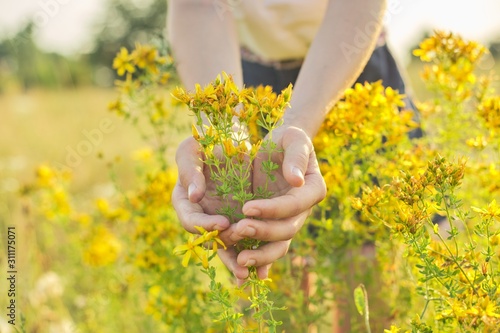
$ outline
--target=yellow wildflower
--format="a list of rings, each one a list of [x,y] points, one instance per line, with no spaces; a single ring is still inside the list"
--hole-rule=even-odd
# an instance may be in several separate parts
[[[111,112],[113,112],[120,116],[126,115],[125,114],[125,106],[123,102],[119,99],[116,99],[118,100],[109,103],[108,106],[108,110]]]
[[[37,181],[38,185],[43,187],[47,187],[51,186],[54,182],[56,177],[56,174],[54,170],[47,165],[44,164],[39,166],[36,170]]]
[[[472,210],[478,213],[484,218],[494,218],[498,220],[500,216],[500,207],[497,203],[495,198],[487,207],[486,209],[482,208],[475,207],[471,207]]]
[[[172,97],[181,102],[186,104],[190,102],[191,98],[186,92],[185,90],[180,87],[176,87],[171,93]]]
[[[497,133],[500,129],[500,96],[495,96],[497,97],[485,98],[481,103],[478,108],[478,114],[483,120],[487,129],[491,130],[492,132]]]
[[[98,210],[103,216],[112,221],[126,221],[130,218],[130,213],[125,209],[121,207],[114,209],[111,208],[108,201],[106,199],[102,198],[98,198],[95,203]]]
[[[148,45],[143,45],[137,42],[135,50],[132,53],[130,57],[139,68],[145,69],[151,73],[156,74],[158,73],[157,60],[158,56],[158,52],[154,46]]]
[[[235,156],[237,153],[236,147],[234,146],[233,142],[229,137],[222,142],[224,147],[224,151],[227,157],[230,157],[228,158]]]
[[[200,139],[200,135],[198,130],[196,126],[193,123],[192,126],[192,135],[194,139],[198,141]]]
[[[204,243],[205,240],[204,237],[194,237],[196,236],[191,234],[186,244],[181,245],[177,246],[172,250],[175,255],[183,255],[182,264],[185,267],[187,267],[191,257],[197,258],[202,264],[204,268],[208,268],[208,257],[205,249],[203,249],[200,245]]]
[[[134,160],[141,161],[150,161],[152,158],[154,154],[153,149],[152,151],[151,147],[146,147],[136,150],[132,153],[132,157]]]
[[[88,264],[92,266],[105,266],[113,263],[117,260],[118,256],[121,251],[121,245],[119,241],[114,234],[110,232],[107,228],[101,226],[96,228],[93,235],[92,235],[88,246],[84,253],[84,261]]]
[[[129,56],[128,50],[124,47],[122,47],[119,52],[116,56],[113,62],[113,68],[117,70],[118,75],[121,76],[125,74],[126,72],[130,73],[134,73],[135,71],[135,67],[131,64],[132,58],[130,54]]]
[[[207,231],[203,228],[199,226],[195,226],[195,229],[199,231],[201,234],[201,236],[204,240],[204,242],[208,242],[213,241],[213,249],[215,252],[217,248],[217,244],[221,245],[224,249],[227,249],[225,245],[219,237],[219,230]]]
[[[483,136],[476,136],[478,137],[468,139],[466,142],[466,144],[470,147],[479,149],[483,149],[487,146],[488,142],[486,138]]]
[[[391,328],[388,330],[389,329],[384,329],[384,333],[400,333],[401,331],[401,329],[396,326],[392,325],[391,324]]]

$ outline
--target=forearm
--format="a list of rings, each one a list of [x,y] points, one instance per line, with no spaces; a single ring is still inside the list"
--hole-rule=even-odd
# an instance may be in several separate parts
[[[297,126],[302,129],[312,138],[318,131],[326,115],[333,105],[341,98],[344,91],[351,86],[363,69],[373,50],[381,30],[383,13],[385,6],[385,0],[351,0],[347,1],[339,0],[331,0],[321,26],[311,46],[296,83],[291,103],[292,108],[285,114],[285,126]]]
[[[233,76],[235,82],[238,86],[242,86],[242,75],[238,41],[234,19],[230,10],[218,11],[214,1],[208,0],[170,0],[168,8],[168,36],[176,63],[177,70],[183,83],[187,89],[193,89],[196,83],[203,85],[210,82],[223,71]]]

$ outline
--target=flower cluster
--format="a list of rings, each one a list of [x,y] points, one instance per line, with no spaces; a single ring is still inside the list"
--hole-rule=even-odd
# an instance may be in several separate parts
[[[315,147],[320,148],[331,146],[352,147],[356,149],[376,149],[396,144],[402,140],[410,130],[418,126],[413,120],[413,114],[408,111],[400,111],[405,105],[403,100],[405,96],[390,87],[385,88],[380,81],[372,83],[357,83],[353,88],[347,89],[343,99],[337,103],[329,113],[324,122],[320,134],[315,140]]]
[[[218,236],[218,230],[211,231],[207,231],[200,227],[194,227],[202,234],[199,236],[191,235],[187,243],[182,245],[176,246],[173,251],[174,254],[179,255],[183,255],[182,266],[187,267],[190,259],[193,258],[193,259],[201,262],[203,268],[207,269],[209,265],[209,261],[210,253],[202,246],[208,243],[212,243],[212,253],[216,253],[219,245],[225,249],[227,248]]]
[[[315,147],[322,172],[328,187],[328,194],[321,206],[331,212],[336,211],[335,206],[342,210],[329,218],[338,218],[350,224],[355,223],[349,217],[353,216],[349,199],[360,192],[362,187],[373,184],[374,178],[383,181],[397,175],[402,159],[408,162],[409,156],[416,156],[416,152],[404,156],[400,147],[408,147],[409,143],[408,133],[417,126],[413,118],[413,113],[399,110],[404,107],[404,96],[389,87],[384,88],[381,81],[372,83],[357,84],[352,88],[347,90],[343,99],[336,104],[327,116],[319,133],[314,140]],[[362,224],[358,224],[360,235],[368,231]],[[373,169],[375,165],[384,165],[384,168]],[[353,228],[344,224],[345,229]]]
[[[377,187],[365,191],[362,197],[354,200],[354,206],[370,218],[388,225],[394,234],[402,236],[404,241],[409,247],[409,253],[417,259],[417,273],[420,291],[426,302],[421,318],[423,317],[430,302],[434,304],[434,317],[439,323],[441,329],[446,331],[458,328],[468,331],[481,330],[492,333],[500,322],[500,312],[498,299],[500,276],[497,270],[500,260],[500,256],[493,251],[492,244],[496,244],[500,228],[493,226],[493,220],[498,219],[500,209],[494,200],[485,208],[472,207],[472,211],[478,213],[479,222],[472,224],[472,214],[463,210],[460,200],[456,197],[455,192],[462,182],[465,169],[465,159],[452,163],[437,155],[420,173],[414,174],[404,173],[383,190]],[[446,240],[442,235],[441,226],[433,222],[436,212],[444,216],[449,225]],[[465,241],[458,241],[459,231],[456,223],[461,223],[469,238]],[[470,231],[471,226],[474,230],[474,237]],[[398,329],[394,326],[390,332]],[[372,193],[376,194],[374,200]]]
[[[210,169],[210,178],[215,184],[215,190],[208,195],[221,200],[216,212],[226,216],[233,223],[245,217],[240,211],[246,202],[255,198],[267,198],[273,194],[268,189],[269,183],[275,180],[274,172],[280,166],[271,159],[278,150],[272,139],[273,130],[280,125],[282,116],[288,105],[291,95],[291,85],[279,94],[274,93],[270,87],[250,88],[239,89],[230,75],[223,73],[212,82],[204,87],[197,84],[194,92],[190,93],[179,87],[171,94],[178,100],[187,105],[196,118],[196,125],[191,126],[193,137],[199,144],[205,166]],[[190,257],[197,257],[201,262],[205,272],[211,280],[211,298],[224,309],[217,320],[224,322],[230,327],[239,324],[240,315],[228,308],[229,299],[226,293],[215,283],[215,271],[210,266],[206,255],[200,244],[206,242],[205,237],[211,233],[204,233],[200,238],[191,237],[187,244],[176,248],[175,253],[184,253],[183,263],[187,265]],[[251,308],[255,310],[254,317],[261,327],[265,324],[274,329],[281,323],[273,319],[272,311],[277,309],[268,299],[269,287],[257,277],[255,268],[251,266],[249,281],[244,285],[252,287]],[[263,185],[256,187],[252,184],[251,179],[254,168],[259,166],[267,178]],[[237,251],[256,248],[259,244],[258,240],[246,239],[239,242],[236,247]],[[249,128],[257,126],[268,133],[264,141],[255,138]],[[254,165],[257,155],[263,156],[263,163]]]
[[[119,76],[125,76],[125,80],[117,80],[115,83],[120,93],[118,98],[108,104],[108,109],[119,116],[137,122],[141,115],[136,114],[136,109],[144,107],[147,111],[148,117],[151,124],[160,127],[167,125],[168,114],[164,99],[159,97],[153,90],[158,87],[164,86],[169,82],[170,74],[173,70],[173,62],[171,57],[167,55],[161,55],[166,51],[161,48],[150,45],[144,45],[137,43],[134,50],[130,53],[126,48],[122,48],[115,58],[113,64],[113,68],[116,69]]]
[[[279,167],[269,159],[276,147],[274,143],[270,140],[263,142],[252,137],[248,128],[250,123],[255,123],[268,133],[272,139],[272,132],[280,123],[280,119],[289,103],[291,92],[291,85],[279,94],[273,93],[270,87],[254,89],[250,88],[238,89],[232,78],[223,72],[222,77],[218,77],[204,88],[197,84],[193,93],[189,93],[178,87],[172,94],[177,99],[186,104],[196,117],[196,125],[192,126],[193,137],[198,141],[205,157],[204,163],[211,168],[211,177],[216,183],[216,195],[226,201],[225,206],[219,208],[219,212],[228,217],[233,223],[244,217],[238,213],[244,203],[256,197],[265,197],[270,195],[265,188],[258,188],[254,193],[250,179],[254,160],[259,152],[265,152],[269,157],[267,162],[262,163],[263,171],[273,180],[272,172]],[[220,150],[222,156],[218,156]]]
[[[92,231],[90,241],[89,239],[88,245],[83,255],[83,258],[85,262],[92,266],[105,266],[114,263],[117,259],[122,249],[121,244],[114,234],[112,233],[106,228],[102,226],[98,226]]]
[[[485,98],[482,102],[478,107],[478,114],[484,122],[486,128],[490,131],[490,135],[498,137],[500,130],[500,96],[491,97]]]
[[[138,76],[143,75],[152,75],[157,76],[161,74],[161,76],[157,78],[163,84],[167,83],[169,76],[168,72],[163,72],[164,66],[172,64],[172,59],[169,57],[160,56],[157,47],[150,45],[143,45],[138,42],[131,54],[125,47],[122,47],[120,51],[116,56],[113,62],[113,68],[116,69],[118,75],[120,76],[127,75],[127,81],[131,82],[133,73]]]
[[[412,53],[423,61],[432,63],[432,66],[425,66],[422,76],[432,89],[441,93],[446,100],[453,100],[459,102],[463,102],[473,96],[471,86],[476,82],[477,78],[474,72],[476,66],[481,58],[487,51],[485,47],[473,41],[465,41],[459,36],[455,34],[436,31],[435,34],[421,42],[419,48]]]

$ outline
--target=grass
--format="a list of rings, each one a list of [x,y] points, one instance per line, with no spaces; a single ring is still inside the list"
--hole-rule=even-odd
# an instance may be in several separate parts
[[[34,90],[23,93],[12,93],[0,95],[0,104],[2,128],[0,132],[0,247],[6,249],[6,232],[8,226],[16,226],[17,258],[17,324],[20,323],[19,313],[23,312],[32,318],[50,318],[50,313],[33,313],[26,304],[36,291],[40,276],[50,271],[59,273],[60,281],[55,282],[64,292],[64,297],[56,298],[47,304],[54,318],[73,317],[78,306],[74,304],[85,298],[87,313],[78,313],[79,319],[95,317],[95,322],[99,322],[98,318],[109,317],[107,326],[98,328],[102,333],[128,330],[139,331],[152,326],[152,319],[145,315],[139,299],[141,284],[131,285],[123,298],[110,298],[106,295],[128,285],[124,278],[126,272],[102,272],[98,269],[90,270],[82,265],[80,254],[67,251],[68,242],[81,242],[81,239],[69,239],[63,230],[33,219],[32,215],[23,213],[24,206],[19,197],[19,191],[24,184],[33,181],[35,168],[42,163],[71,170],[73,176],[70,191],[79,200],[78,204],[91,205],[96,197],[111,197],[115,191],[107,164],[119,155],[121,159],[115,170],[119,186],[126,189],[136,185],[136,164],[130,153],[147,145],[133,126],[107,111],[107,104],[118,96],[113,89],[88,88],[57,90]],[[0,281],[0,306],[5,309],[7,299],[4,294],[7,289],[7,280],[3,277]],[[186,135],[172,135],[172,149],[166,153],[172,161],[177,143]],[[3,312],[0,318],[0,333],[15,332],[2,326],[7,318]],[[0,261],[4,277],[6,263],[3,249]],[[105,276],[116,276],[112,281],[99,281],[101,273]],[[54,325],[53,330],[60,332],[74,332]],[[76,151],[77,156],[71,152],[72,163],[67,163],[68,151]],[[106,290],[92,290],[93,285],[106,286]],[[187,116],[182,114],[178,117],[181,124],[187,120]],[[26,326],[32,331],[37,329],[36,322]],[[40,241],[39,237],[48,235],[50,239]],[[123,306],[129,307],[126,311],[118,310]],[[86,328],[91,331],[98,331],[91,328]]]

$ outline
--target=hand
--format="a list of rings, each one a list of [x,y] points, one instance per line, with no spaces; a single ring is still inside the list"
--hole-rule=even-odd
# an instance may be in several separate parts
[[[179,178],[172,195],[172,202],[181,223],[188,232],[195,233],[199,233],[194,227],[199,226],[208,231],[217,230],[224,230],[230,227],[230,221],[224,216],[216,214],[216,209],[222,206],[223,204],[220,198],[215,196],[205,196],[206,191],[214,191],[215,185],[210,179],[209,169],[203,162],[199,144],[194,138],[190,137],[180,144],[177,151],[176,158],[179,174]],[[241,280],[248,276],[248,270],[246,267],[240,268],[236,260],[237,254],[234,246],[229,246],[227,250],[219,249],[219,255],[225,264],[233,273],[237,277]]]
[[[230,222],[226,217],[216,214],[216,209],[222,206],[221,200],[215,196],[205,196],[205,191],[215,190],[215,184],[210,181],[209,170],[203,163],[202,156],[199,143],[193,137],[189,137],[182,142],[179,146],[176,155],[176,161],[179,172],[179,178],[172,195],[172,202],[181,223],[186,230],[192,233],[199,233],[194,227],[199,226],[209,231],[216,230],[225,230],[230,226]]]
[[[250,218],[245,218],[234,224],[221,233],[221,238],[229,248],[243,238],[252,238],[268,242],[255,250],[244,250],[238,254],[234,251],[220,251],[220,257],[227,267],[231,269],[240,283],[248,277],[248,266],[256,266],[259,278],[266,278],[270,267],[272,263],[286,254],[293,237],[300,230],[314,205],[321,201],[326,196],[326,186],[319,169],[311,140],[304,131],[294,127],[279,129],[273,132],[273,139],[282,152],[273,155],[273,161],[281,166],[276,173],[277,178],[268,188],[275,196],[270,199],[260,199],[247,202],[243,207],[243,213]],[[253,186],[254,190],[265,181],[266,175],[261,171],[260,164],[262,160],[258,158],[254,162]]]

